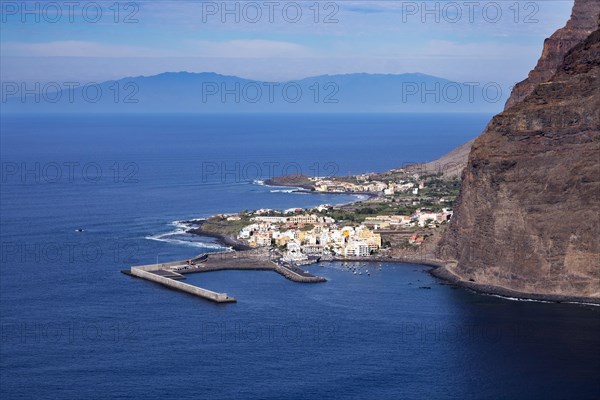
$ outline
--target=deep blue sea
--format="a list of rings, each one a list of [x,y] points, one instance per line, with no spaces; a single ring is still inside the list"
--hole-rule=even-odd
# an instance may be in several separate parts
[[[218,305],[119,273],[132,265],[186,258],[205,251],[221,250],[211,239],[193,240],[181,232],[175,221],[246,209],[298,207],[354,201],[354,196],[300,194],[259,184],[263,179],[286,172],[318,176],[387,170],[407,163],[430,161],[479,134],[489,120],[489,115],[222,115],[52,116],[2,117],[0,139],[2,171],[0,196],[1,238],[0,299],[1,348],[0,398],[5,399],[590,399],[600,397],[600,309],[588,306],[507,300],[454,288],[427,274],[426,266],[389,264],[357,265],[372,274],[353,275],[343,263],[325,263],[308,268],[329,282],[310,285],[293,283],[272,272],[232,271],[187,276],[188,282],[236,296],[238,303]]]

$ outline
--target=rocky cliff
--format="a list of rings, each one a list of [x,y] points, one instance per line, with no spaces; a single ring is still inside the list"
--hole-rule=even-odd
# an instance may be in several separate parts
[[[572,14],[565,27],[558,30],[550,37],[545,40],[542,54],[535,68],[529,73],[528,78],[515,85],[510,97],[506,104],[506,109],[521,101],[532,92],[538,84],[548,81],[556,72],[559,65],[561,64],[566,53],[596,30],[598,25],[598,15],[600,7],[600,0],[577,0],[574,4]]]
[[[593,298],[600,300],[600,115],[600,31],[596,30],[570,49],[556,67],[551,68],[557,53],[546,45],[542,59],[523,87],[533,86],[536,81],[543,80],[526,95],[514,95],[513,104],[491,121],[483,134],[475,140],[463,176],[463,183],[453,218],[438,247],[438,257],[447,261],[447,271],[456,278],[488,288],[506,289],[528,295],[541,295],[550,297]],[[579,23],[578,12],[592,10],[597,22],[599,2],[595,1],[595,8],[589,9],[591,2],[576,0],[571,25]],[[562,29],[561,35],[573,37]],[[544,79],[553,70],[551,77]]]

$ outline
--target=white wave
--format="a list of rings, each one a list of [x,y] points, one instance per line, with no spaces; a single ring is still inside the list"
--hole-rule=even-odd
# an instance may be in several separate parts
[[[170,224],[175,227],[176,227],[176,230],[164,234],[164,235],[171,234],[169,235],[177,234],[181,234],[186,233],[187,230],[191,228],[191,226],[182,222],[178,221],[175,221]]]
[[[270,193],[292,193],[297,192],[297,189],[276,189],[274,190],[270,190]]]
[[[266,186],[266,185],[264,180],[260,180],[256,179],[252,181],[252,183],[258,185],[262,186]]]
[[[227,251],[232,250],[232,248],[227,246],[223,246],[216,243],[210,243],[201,241],[197,241],[178,239],[170,237],[169,238],[170,234],[159,234],[161,235],[147,236],[146,235],[145,239],[152,240],[169,243],[176,244],[184,245],[192,247],[208,249],[222,250]]]
[[[588,303],[583,302],[579,301],[553,301],[545,300],[527,299],[520,297],[516,297],[504,296],[497,294],[488,294],[488,296],[501,298],[501,299],[513,301],[518,301],[536,303],[554,303],[575,304],[585,306],[589,306],[600,307],[600,304]]]
[[[206,249],[212,249],[226,251],[232,250],[232,248],[228,246],[224,246],[214,242],[208,242],[201,240],[201,236],[194,235],[187,233],[188,229],[192,228],[192,224],[185,223],[182,221],[174,221],[169,224],[176,228],[175,230],[154,235],[145,236],[145,239],[194,247]],[[185,239],[185,237],[189,237],[189,239]]]
[[[489,296],[494,297],[500,298],[512,301],[525,302],[548,303],[556,303],[559,301],[537,300],[535,299],[519,298],[494,294],[488,294]],[[588,306],[600,307],[600,304],[582,302],[572,301],[560,301],[560,303],[569,304],[583,305]]]
[[[505,296],[494,294],[487,294],[488,296],[495,297],[503,299],[512,301],[527,302],[548,303],[554,303],[551,301],[541,300],[522,298],[520,298]]]
[[[195,226],[195,224],[193,223],[188,223],[190,222],[176,220],[172,222],[169,224],[176,227],[180,230],[186,230],[191,228]],[[196,221],[204,221],[207,219],[203,218],[197,218],[193,220]]]

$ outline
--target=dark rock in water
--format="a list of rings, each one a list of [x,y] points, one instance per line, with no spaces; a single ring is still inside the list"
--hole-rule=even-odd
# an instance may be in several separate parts
[[[419,289],[431,289],[431,287],[427,286],[420,286]]]
[[[596,298],[600,297],[600,270],[598,262],[600,255],[599,229],[600,203],[598,199],[600,188],[600,30],[596,30],[584,40],[568,49],[561,47],[562,61],[546,81],[538,85],[521,102],[516,102],[492,120],[482,135],[474,142],[463,177],[463,183],[454,208],[454,215],[438,247],[438,257],[446,261],[451,272],[464,280],[469,276],[479,284],[509,289],[526,294],[557,295]],[[571,25],[593,18],[598,28],[600,1],[576,0]],[[539,69],[546,64],[540,61]],[[557,57],[557,47],[552,58]]]

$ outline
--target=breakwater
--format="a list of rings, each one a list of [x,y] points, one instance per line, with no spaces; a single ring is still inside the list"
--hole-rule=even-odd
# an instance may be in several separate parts
[[[294,266],[284,265],[270,259],[268,253],[252,251],[232,252],[214,253],[204,257],[165,263],[133,266],[128,270],[122,271],[123,273],[150,281],[218,303],[226,303],[238,301],[233,297],[229,296],[225,293],[218,293],[196,286],[181,282],[185,278],[185,274],[230,270],[258,270],[273,271],[292,281],[302,283],[315,283],[326,282],[325,278],[313,275],[302,269]]]

